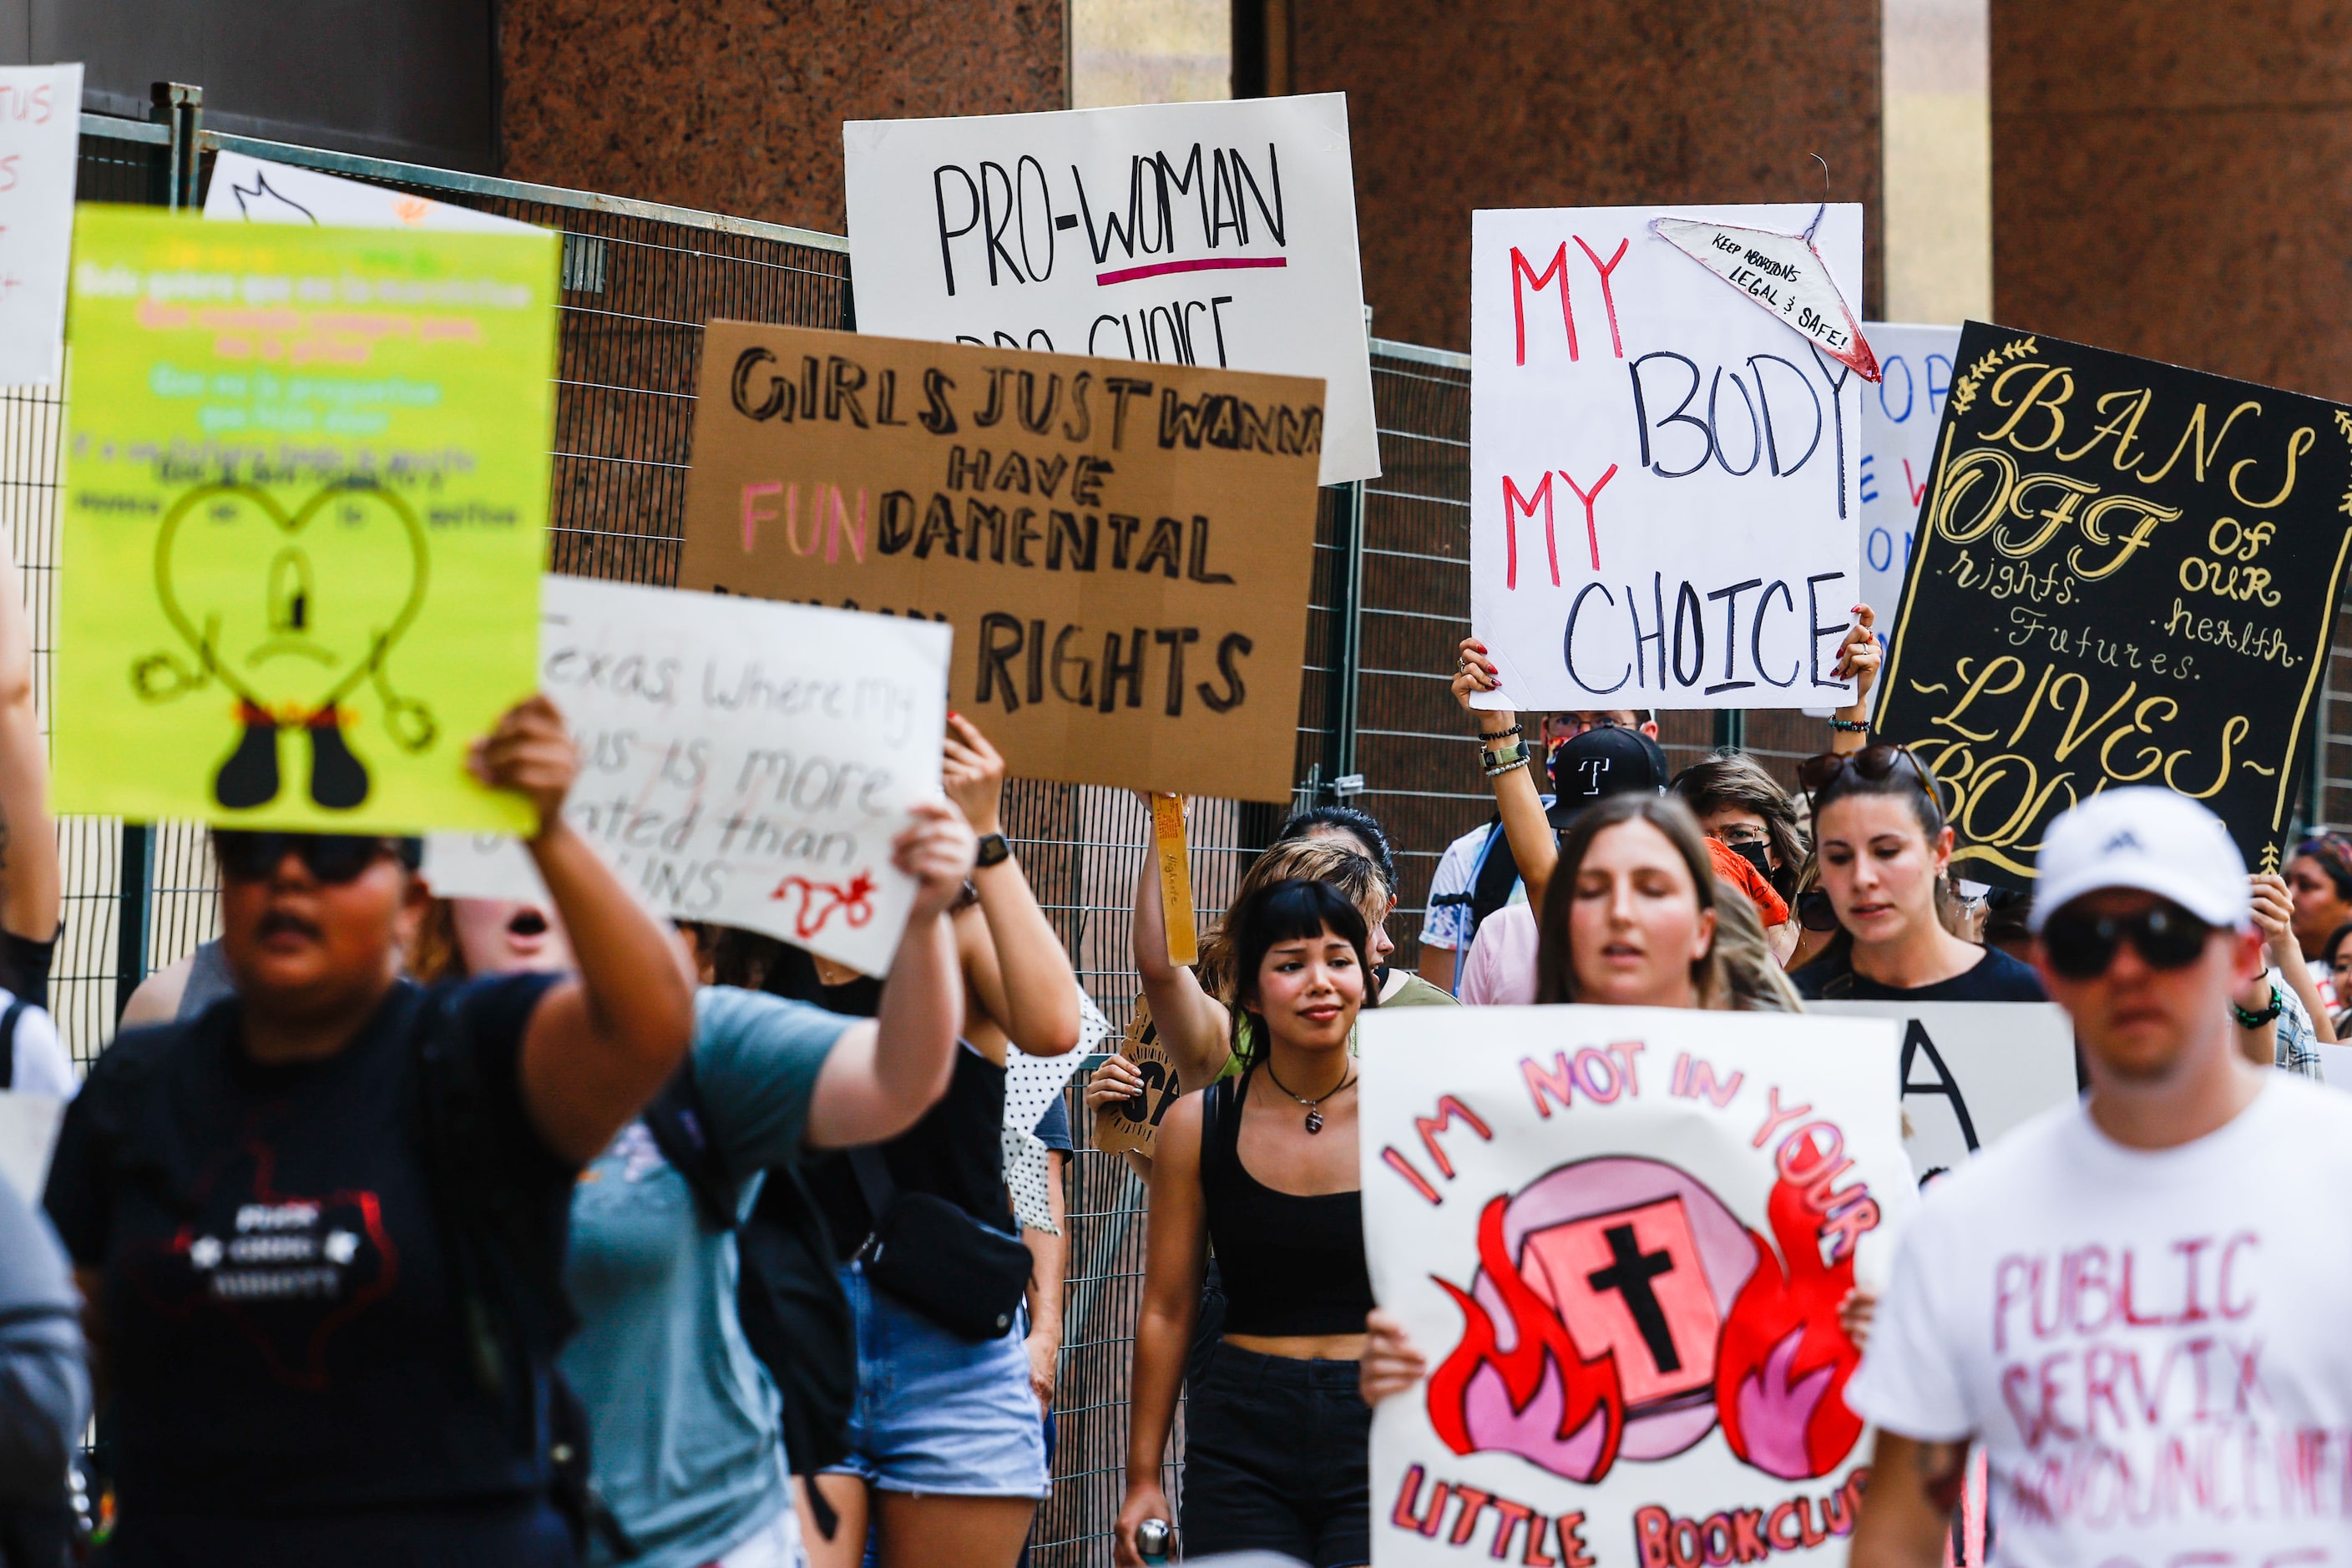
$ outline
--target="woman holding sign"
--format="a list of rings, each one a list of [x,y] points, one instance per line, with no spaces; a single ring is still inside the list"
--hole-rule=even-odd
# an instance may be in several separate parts
[[[1525,885],[1530,907],[1543,908],[1546,887],[1559,859],[1559,837],[1532,773],[1536,757],[1522,737],[1522,727],[1512,710],[1473,705],[1478,696],[1501,692],[1500,671],[1483,643],[1474,637],[1462,640],[1451,688],[1458,703],[1469,713],[1479,738],[1481,765],[1494,793],[1509,847]],[[1869,692],[1884,656],[1873,632],[1876,616],[1867,605],[1856,605],[1837,658],[1837,678],[1855,682],[1855,698],[1831,719],[1832,754],[1859,750],[1866,739]],[[1718,788],[1716,779],[1701,778],[1688,793],[1697,798],[1712,834],[1738,833],[1753,827],[1767,864],[1758,869],[1793,871],[1793,866],[1770,867],[1771,858],[1785,859],[1798,846],[1792,820],[1776,837],[1769,816],[1746,807],[1738,795]],[[1611,794],[1596,781],[1595,795]],[[1702,773],[1706,763],[1685,773]]]
[[[829,1156],[805,1169],[843,1261],[839,1276],[856,1315],[859,1376],[845,1460],[817,1477],[816,1492],[841,1521],[829,1539],[810,1539],[812,1559],[822,1568],[855,1568],[864,1556],[869,1523],[885,1568],[1012,1568],[1050,1481],[1023,1313],[1031,1257],[1017,1235],[1002,1168],[1007,1048],[1054,1057],[1073,1049],[1080,1037],[1079,989],[1070,962],[1002,831],[1004,761],[974,724],[951,713],[942,757],[942,787],[978,837],[978,866],[951,921],[966,1019],[942,1099],[909,1130],[876,1147]],[[842,1012],[870,1013],[879,1000],[869,980],[809,954],[806,969],[770,984]]]
[[[1255,1026],[1234,1037],[1243,1072],[1181,1100],[1163,1119],[1152,1167],[1144,1296],[1134,1349],[1126,1495],[1118,1523],[1117,1561],[1126,1568],[1141,1563],[1136,1532],[1146,1521],[1171,1519],[1160,1468],[1191,1344],[1210,1242],[1214,1241],[1226,1301],[1223,1332],[1191,1381],[1181,1528],[1184,1555],[1265,1549],[1324,1568],[1368,1562],[1370,1410],[1355,1394],[1370,1294],[1362,1233],[1354,1068],[1348,1042],[1360,1009],[1376,1004],[1366,921],[1348,900],[1322,882],[1291,879],[1262,886],[1229,916],[1238,979],[1235,1014]]]
[[[191,1021],[123,1036],[100,1058],[66,1118],[48,1180],[46,1205],[73,1258],[112,1414],[119,1522],[108,1553],[115,1564],[372,1565],[473,1562],[556,1568],[574,1559],[558,1500],[580,1500],[583,1485],[551,1372],[567,1323],[560,1273],[575,1177],[674,1070],[693,1030],[692,984],[667,936],[562,815],[580,759],[553,705],[538,696],[509,711],[470,758],[480,782],[526,796],[541,827],[528,847],[581,960],[578,978],[526,973],[425,990],[400,979],[401,955],[425,904],[415,839],[216,830],[224,952],[236,991]]]
[[[920,803],[893,847],[893,863],[919,887],[872,1022],[733,986],[707,986],[697,992],[695,1038],[687,1062],[641,1117],[627,1123],[583,1173],[573,1197],[566,1284],[582,1322],[561,1363],[590,1416],[590,1459],[598,1492],[643,1568],[795,1568],[802,1550],[776,1387],[753,1353],[738,1313],[738,1230],[775,1174],[807,1152],[875,1142],[904,1132],[941,1094],[956,1048],[961,988],[949,913],[972,866],[973,836],[961,816],[943,802]],[[574,963],[562,925],[539,906],[457,899],[436,909],[448,964],[460,975],[562,971]],[[605,1540],[591,1561],[622,1555]]]
[[[1543,895],[1538,959],[1538,1003],[1737,1010],[1781,1010],[1787,999],[1742,982],[1728,972],[1723,927],[1734,918],[1752,928],[1741,934],[1752,953],[1762,930],[1743,915],[1728,917],[1707,840],[1686,805],[1676,798],[1620,794],[1584,809],[1560,840],[1559,862]],[[1412,1387],[1426,1373],[1426,1363],[1393,1316],[1372,1312],[1361,1364],[1363,1397],[1370,1404]],[[1857,1290],[1845,1300],[1844,1326],[1860,1345],[1875,1300]]]

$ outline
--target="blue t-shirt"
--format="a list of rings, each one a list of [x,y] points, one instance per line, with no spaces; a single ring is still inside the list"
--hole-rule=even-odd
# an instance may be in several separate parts
[[[1075,1149],[1066,1097],[1057,1095],[1042,1114],[1034,1130],[1034,1133],[1048,1151],[1074,1154]]]
[[[717,1557],[791,1506],[777,1392],[744,1341],[736,1310],[737,1251],[733,1233],[715,1233],[701,1222],[687,1180],[666,1161],[642,1121],[631,1121],[582,1174],[573,1196],[568,1284],[583,1325],[562,1356],[562,1370],[591,1414],[591,1463],[604,1500],[642,1551],[638,1568],[690,1568]],[[711,986],[698,993],[695,1078],[715,1145],[730,1172],[754,1173],[797,1158],[818,1071],[838,1037],[857,1020],[763,994]],[[761,1184],[756,1174],[742,1184],[741,1210],[748,1215]],[[611,1561],[600,1541],[591,1561]]]

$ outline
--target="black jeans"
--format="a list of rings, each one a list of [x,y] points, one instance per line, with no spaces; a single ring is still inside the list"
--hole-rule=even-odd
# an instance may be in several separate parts
[[[1219,1342],[1188,1390],[1186,1458],[1181,1510],[1183,1550],[1187,1557],[1250,1550],[1277,1551],[1319,1568],[1343,1568],[1370,1561],[1369,1447],[1370,1411],[1360,1396],[1358,1363],[1269,1356]]]

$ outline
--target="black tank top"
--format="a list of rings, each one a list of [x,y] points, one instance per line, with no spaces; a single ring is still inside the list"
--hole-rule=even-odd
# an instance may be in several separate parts
[[[1016,1228],[1003,1176],[1001,1132],[1004,1112],[1006,1069],[960,1041],[949,1089],[913,1128],[878,1146],[896,1188],[902,1192],[928,1194],[947,1199],[983,1224],[1011,1234]],[[860,1250],[875,1224],[846,1155],[833,1152],[806,1160],[801,1169],[844,1262]],[[881,981],[862,976],[837,986],[824,985],[806,952],[786,944],[766,978],[765,990],[849,1016],[873,1017],[879,1007]]]
[[[1373,1305],[1365,1255],[1360,1190],[1301,1197],[1264,1186],[1245,1170],[1238,1153],[1238,1142],[1249,1074],[1213,1084],[1204,1101],[1201,1178],[1209,1228],[1227,1303],[1223,1332],[1261,1336],[1303,1336],[1362,1333]]]

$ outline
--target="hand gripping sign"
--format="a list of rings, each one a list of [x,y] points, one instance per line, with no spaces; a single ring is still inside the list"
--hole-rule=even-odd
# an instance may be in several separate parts
[[[1866,1477],[1866,1435],[1841,1394],[1861,1355],[1838,1321],[1847,1293],[1883,1276],[1896,1226],[1916,1202],[1900,1141],[1895,1026],[1889,1021],[1583,1007],[1376,1011],[1363,1019],[1362,1182],[1374,1293],[1431,1362],[1425,1384],[1378,1408],[1372,1439],[1373,1557],[1380,1568],[1505,1560],[1634,1568],[1697,1562],[1840,1561]]]
[[[949,629],[928,622],[552,575],[544,584],[539,684],[561,707],[581,749],[582,769],[564,816],[653,909],[672,916],[757,930],[874,975],[887,970],[917,887],[890,863],[891,847],[915,801],[939,795]],[[547,896],[515,841],[438,834],[428,841],[425,878],[438,895],[540,901]]]
[[[1708,265],[1658,232],[1670,224],[1756,243],[1755,288],[1794,288],[1762,270],[1765,239],[1801,255],[1802,281],[1852,297],[1861,271],[1861,208],[1828,206],[1811,246],[1782,233],[1815,220],[1813,205],[1508,210],[1473,214],[1472,619],[1502,670],[1499,704],[1525,709],[1835,707],[1852,695],[1835,674],[1835,652],[1860,590],[1858,460],[1864,375],[1842,356],[1861,348],[1845,331],[1787,314]]]

